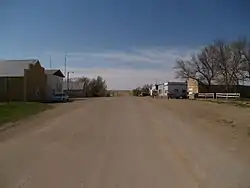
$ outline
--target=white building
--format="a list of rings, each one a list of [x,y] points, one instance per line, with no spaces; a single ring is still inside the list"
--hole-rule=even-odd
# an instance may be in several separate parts
[[[158,92],[159,96],[164,97],[168,97],[168,96],[172,98],[183,98],[187,96],[187,83],[185,82],[165,82],[167,83],[158,84]]]
[[[153,91],[156,90],[156,85],[152,85],[152,87],[150,89],[150,96],[154,95],[153,94]]]
[[[167,94],[168,90],[167,87],[167,83],[161,83],[163,84],[158,84],[158,95],[162,97],[167,97],[168,95],[167,96],[168,92]]]
[[[55,94],[64,92],[63,91],[63,78],[65,77],[62,72],[58,69],[49,69],[45,70],[45,73],[47,77],[47,95],[48,99],[52,97]]]

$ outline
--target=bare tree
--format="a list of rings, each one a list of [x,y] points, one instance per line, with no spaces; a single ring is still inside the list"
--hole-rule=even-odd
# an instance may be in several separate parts
[[[239,85],[241,81],[245,82],[244,81],[246,77],[246,71],[242,68],[245,66],[244,59],[244,48],[245,50],[244,43],[240,40],[238,40],[231,43],[230,44],[231,56],[230,60],[231,68],[231,78],[230,82],[234,85]]]
[[[77,79],[77,81],[81,86],[82,90],[83,89],[89,84],[90,80],[89,78],[85,77],[81,77]]]
[[[142,92],[146,95],[150,95],[150,88],[153,86],[149,84],[145,84],[141,89]]]
[[[141,94],[144,96],[149,96],[150,94],[150,89],[152,88],[152,84],[146,84],[141,87],[138,87],[132,90],[133,95],[135,96],[139,96]]]
[[[249,40],[248,42],[246,38],[241,38],[243,39],[240,39],[236,41],[237,45],[237,48],[240,50],[241,54],[241,66],[242,76],[245,78],[243,79],[248,79],[249,81],[250,77],[250,42]]]
[[[99,76],[95,79],[90,79],[86,77],[82,77],[77,80],[78,83],[80,83],[82,89],[85,97],[101,97],[106,96],[108,92],[107,91],[107,86],[106,81],[101,77]]]
[[[107,92],[107,87],[106,82],[102,77],[98,76],[96,79],[92,79],[89,84],[89,88],[91,92],[90,92],[92,96],[90,97],[101,97],[106,96]]]
[[[225,86],[225,90],[228,91],[230,85],[239,85],[239,82],[242,78],[241,64],[242,62],[241,58],[242,54],[241,53],[240,44],[236,42],[235,42],[228,44],[221,41],[217,41],[215,44],[216,48],[216,57],[218,74],[217,77],[217,82],[224,85]]]
[[[241,39],[229,43],[219,40],[210,45],[205,47],[198,53],[194,54],[190,60],[184,60],[186,61],[180,59],[176,60],[176,64],[174,68],[176,72],[176,77],[184,79],[191,78],[197,80],[201,84],[207,86],[208,91],[213,82],[220,84],[225,85],[225,91],[229,91],[229,87],[238,85],[246,79],[250,79],[250,43],[245,39]]]
[[[201,52],[193,55],[190,61],[178,60],[176,62],[176,66],[173,68],[176,70],[176,74],[177,78],[182,78],[186,79],[187,78],[191,78],[197,80],[199,84],[205,85],[209,89],[211,85],[217,74],[217,68],[215,54],[216,49],[214,45],[209,45],[201,50]]]
[[[133,96],[139,96],[141,92],[141,88],[139,87],[136,88],[132,90]]]
[[[80,79],[79,77],[77,81],[76,82],[81,86],[79,87],[83,90],[84,94],[83,93],[84,97],[88,97],[89,93],[89,84],[91,80],[89,78],[85,77],[81,77]]]
[[[196,76],[196,72],[197,72],[194,67],[191,61],[179,59],[176,60],[176,65],[174,67],[176,75],[176,78],[186,79],[191,78],[196,80],[199,81],[199,80]]]
[[[195,56],[192,57],[192,61],[193,61],[195,66],[194,66],[196,70],[196,76],[201,80],[204,85],[207,85],[208,89],[209,89],[213,81],[217,75],[217,69],[216,54],[215,56],[216,49],[214,45],[213,44],[203,48],[200,53],[199,53]]]

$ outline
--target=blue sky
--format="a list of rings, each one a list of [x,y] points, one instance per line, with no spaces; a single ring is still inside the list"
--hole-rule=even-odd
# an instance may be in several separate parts
[[[250,37],[250,2],[246,0],[212,0],[208,1],[202,0],[80,0],[45,0],[41,1],[25,0],[2,0],[0,4],[0,59],[9,59],[38,58],[45,67],[49,67],[49,58],[51,54],[53,68],[63,68],[64,52],[68,53],[68,70],[74,71],[76,76],[88,76],[92,77],[100,75],[107,79],[110,88],[131,88],[144,83],[154,83],[156,79],[160,81],[166,81],[174,78],[173,67],[175,59],[179,57],[186,58],[201,47],[217,39],[232,40],[242,36]]]

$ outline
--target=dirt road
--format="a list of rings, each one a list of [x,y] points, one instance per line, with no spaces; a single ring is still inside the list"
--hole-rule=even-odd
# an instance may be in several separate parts
[[[250,168],[249,141],[246,136],[238,141],[230,136],[231,128],[225,127],[203,116],[200,111],[197,116],[191,110],[207,104],[200,104],[183,101],[156,100],[148,98],[119,97],[121,98],[103,98],[64,104],[53,110],[37,116],[6,132],[0,133],[0,188],[14,188],[18,187],[33,188],[139,188],[248,188],[250,184]]]

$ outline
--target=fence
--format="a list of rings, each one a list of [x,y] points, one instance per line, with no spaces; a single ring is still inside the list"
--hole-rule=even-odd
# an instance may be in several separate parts
[[[240,98],[240,93],[198,93],[197,97],[200,98],[205,98],[205,99],[209,98],[216,99],[214,98],[218,99],[220,98],[229,99],[236,99]]]
[[[226,98],[227,99],[232,98],[236,99],[240,98],[240,93],[216,93],[216,99],[221,98]]]
[[[198,98],[213,98],[214,100],[214,93],[198,93]]]

